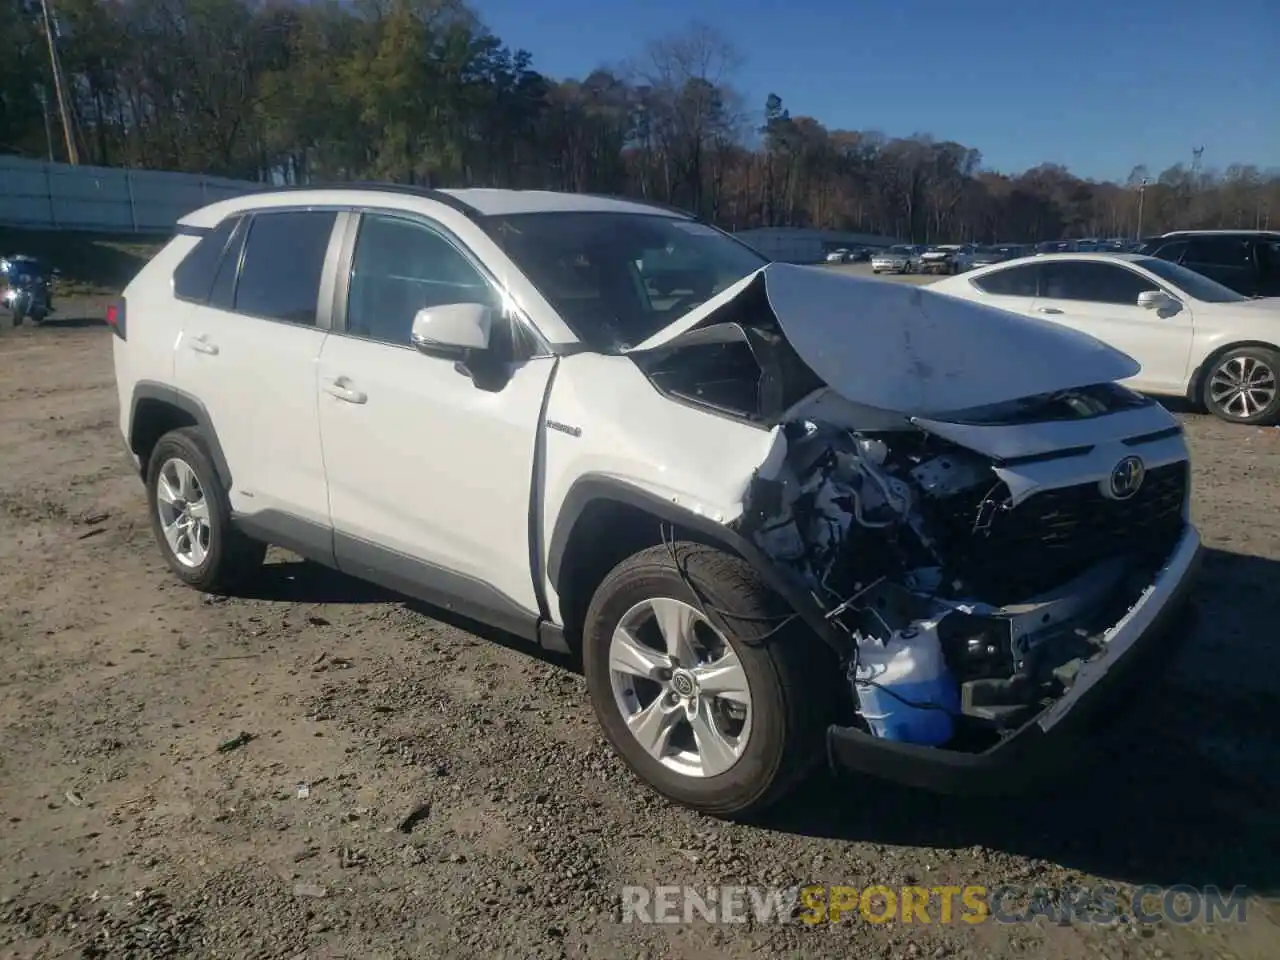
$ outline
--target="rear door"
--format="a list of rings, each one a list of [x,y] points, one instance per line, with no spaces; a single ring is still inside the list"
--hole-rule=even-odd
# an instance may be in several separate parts
[[[231,232],[207,297],[186,315],[176,351],[175,383],[205,405],[232,474],[231,505],[238,515],[262,514],[269,522],[291,517],[327,531],[329,524],[327,489],[320,443],[316,388],[316,366],[327,332],[329,305],[321,303],[322,276],[339,221],[345,222],[345,214],[319,210],[262,211],[242,218]]]
[[[1174,309],[1158,311],[1137,306],[1138,295],[1145,291],[1166,289],[1159,283],[1118,263],[1082,260],[1050,260],[1042,263],[1039,290],[1032,314],[1087,333],[1130,355],[1142,365],[1142,371],[1128,382],[1133,388],[1166,394],[1180,394],[1186,384],[1194,328],[1192,312],[1185,303]]]

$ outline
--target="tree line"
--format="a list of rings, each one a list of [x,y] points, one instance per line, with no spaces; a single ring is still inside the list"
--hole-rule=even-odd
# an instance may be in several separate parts
[[[185,171],[264,181],[389,180],[439,186],[493,186],[623,194],[680,206],[732,230],[766,226],[811,226],[931,241],[1028,241],[1078,236],[1135,236],[1141,194],[1143,234],[1181,228],[1280,228],[1280,172],[1237,163],[1218,171],[1179,163],[1156,175],[1138,166],[1124,183],[1080,179],[1052,162],[1014,175],[985,169],[978,149],[925,135],[889,136],[876,131],[829,129],[815,118],[792,115],[776,93],[753,109],[734,88],[742,58],[713,28],[700,23],[646,44],[632,62],[575,79],[554,79],[536,71],[531,53],[506,45],[458,0],[56,0],[52,28],[81,163]],[[0,152],[66,160],[40,0],[0,1]]]

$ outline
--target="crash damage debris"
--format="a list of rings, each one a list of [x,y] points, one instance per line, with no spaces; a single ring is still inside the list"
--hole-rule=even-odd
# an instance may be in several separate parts
[[[1069,536],[1115,503],[1087,501],[1092,488],[1049,490],[1018,505],[992,459],[912,427],[895,431],[858,431],[809,420],[781,424],[786,453],[780,468],[752,478],[736,529],[768,557],[795,589],[817,600],[827,622],[851,640],[856,654],[848,665],[848,682],[865,721],[875,734],[939,747],[961,733],[978,733],[989,741],[1022,724],[1068,691],[1081,664],[1102,650],[1102,631],[1122,615],[1181,533],[1186,464],[1176,464],[1151,481],[1139,554],[1122,559],[1096,549],[1073,549]],[[1089,627],[1079,626],[1084,614],[1092,615]]]

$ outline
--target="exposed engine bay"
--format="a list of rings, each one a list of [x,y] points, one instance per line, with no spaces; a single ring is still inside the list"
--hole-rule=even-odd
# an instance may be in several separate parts
[[[843,403],[791,348],[777,326],[761,285],[720,310],[712,322],[636,358],[656,387],[674,399],[782,432],[787,450],[780,469],[758,472],[749,485],[735,530],[759,548],[794,586],[815,599],[830,625],[849,637],[857,654],[845,667],[858,715],[875,735],[933,746],[982,748],[1033,717],[1068,691],[1080,666],[1102,650],[1106,632],[1135,602],[1183,533],[1189,467],[1184,455],[1148,468],[1130,497],[1107,496],[1095,474],[1088,482],[1068,482],[1014,495],[1006,463],[948,440],[901,415]],[[1004,426],[1093,419],[1143,407],[1150,402],[1110,382],[952,412],[949,422]]]
[[[827,619],[854,638],[860,658],[849,666],[849,679],[866,714],[868,685],[913,708],[923,704],[895,694],[892,683],[878,684],[866,664],[879,660],[884,676],[904,682],[900,689],[931,691],[957,715],[948,732],[997,735],[1021,724],[1067,691],[1078,667],[1100,650],[1102,632],[1123,615],[1180,535],[1186,462],[1153,470],[1139,503],[1107,500],[1094,485],[1045,491],[1017,505],[990,459],[913,428],[890,432],[860,432],[807,421],[786,424],[788,455],[778,476],[753,480],[738,528],[827,611]],[[940,665],[920,666],[932,656]],[[937,701],[923,709],[944,709]]]

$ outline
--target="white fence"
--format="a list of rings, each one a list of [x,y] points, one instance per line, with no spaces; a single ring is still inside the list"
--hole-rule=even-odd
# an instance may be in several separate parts
[[[0,155],[0,225],[41,229],[61,229],[116,233],[154,233],[170,231],[178,219],[193,210],[215,201],[264,188],[265,184],[184,173],[66,165]]]

